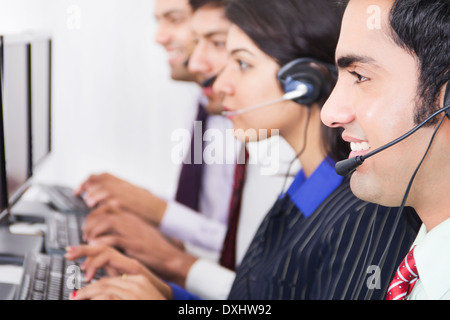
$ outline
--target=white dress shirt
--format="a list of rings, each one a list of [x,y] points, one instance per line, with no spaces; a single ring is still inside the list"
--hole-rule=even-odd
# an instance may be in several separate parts
[[[169,201],[167,208],[160,226],[161,232],[168,236],[178,239],[184,242],[187,251],[195,256],[207,258],[214,261],[218,261],[227,229],[228,213],[234,178],[236,151],[240,149],[235,146],[235,141],[232,131],[232,123],[227,119],[221,116],[209,116],[204,139],[205,151],[203,160],[208,164],[203,166],[202,184],[207,187],[201,189],[200,196],[199,213],[174,201]],[[210,159],[207,147],[214,143],[214,159]],[[226,144],[221,141],[214,140],[223,138],[230,143]]]
[[[247,169],[237,234],[236,253],[236,262],[239,266],[260,224],[282,191],[290,162],[295,158],[295,154],[289,145],[280,137],[275,137],[256,143],[251,143],[247,145],[250,157]],[[186,282],[186,290],[206,300],[223,300],[227,299],[235,278],[235,272],[204,259],[198,259],[190,269]],[[299,161],[295,161],[290,171],[294,176],[300,169]],[[285,182],[288,187],[292,181],[292,176]]]
[[[414,244],[416,247],[414,251],[414,255],[418,273],[419,273],[419,278],[415,285],[413,290],[407,300],[450,300],[450,219],[448,219],[429,232],[423,224]]]

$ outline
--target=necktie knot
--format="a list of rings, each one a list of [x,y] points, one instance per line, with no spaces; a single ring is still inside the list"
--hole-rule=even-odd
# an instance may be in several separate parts
[[[388,292],[386,299],[389,300],[406,300],[413,288],[419,277],[414,257],[414,253],[415,247],[413,248],[404,259],[401,264],[397,270],[396,274],[389,287]]]

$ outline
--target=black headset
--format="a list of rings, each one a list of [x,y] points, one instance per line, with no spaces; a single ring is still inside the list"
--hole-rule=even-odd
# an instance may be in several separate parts
[[[285,94],[295,93],[301,90],[299,97],[290,100],[308,108],[308,115],[307,124],[305,128],[304,143],[302,150],[297,153],[295,158],[290,163],[289,167],[285,176],[285,180],[282,189],[281,194],[283,194],[291,168],[295,160],[305,151],[307,139],[307,131],[309,124],[311,113],[311,105],[324,96],[327,82],[326,81],[324,73],[318,68],[311,65],[325,66],[332,77],[337,78],[337,70],[335,66],[327,63],[322,62],[312,58],[304,57],[292,61],[283,66],[279,71],[277,75],[277,78]],[[307,92],[303,94],[304,90]],[[303,89],[298,88],[303,87]]]
[[[289,93],[297,90],[300,85],[305,85],[309,91],[306,94],[293,100],[297,103],[309,107],[315,102],[319,100],[323,95],[326,82],[324,74],[319,69],[312,66],[311,64],[324,65],[332,75],[336,75],[337,71],[335,66],[327,63],[322,62],[312,58],[299,58],[288,63],[281,68],[277,74],[277,78],[281,85],[281,86],[285,93]]]

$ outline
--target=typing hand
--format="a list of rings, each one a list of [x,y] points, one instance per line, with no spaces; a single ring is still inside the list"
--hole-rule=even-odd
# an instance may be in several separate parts
[[[130,274],[134,275],[141,274],[147,274],[148,270],[136,260],[123,255],[111,247],[99,245],[95,246],[89,245],[81,245],[83,246],[71,247],[66,248],[65,258],[72,261],[87,257],[81,265],[81,269],[85,274],[84,279],[87,283],[93,280],[97,271],[103,268],[109,276],[117,276],[123,274]]]
[[[93,208],[104,205],[109,205],[121,208],[133,212],[138,215],[145,218],[150,222],[158,225],[160,222],[167,206],[166,202],[157,197],[147,190],[132,184],[126,181],[109,174],[106,173],[98,175],[92,175],[75,190],[75,195],[82,195],[84,200],[89,207]]]
[[[170,287],[164,284],[164,288],[159,288],[156,286],[144,276],[121,276],[123,277],[105,278],[100,280],[87,286],[72,294],[71,300],[167,300],[172,298],[172,293]]]

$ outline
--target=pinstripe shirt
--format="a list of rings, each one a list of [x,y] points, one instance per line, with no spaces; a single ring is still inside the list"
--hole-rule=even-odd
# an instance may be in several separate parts
[[[328,158],[309,179],[305,179],[301,171],[287,193],[275,203],[258,230],[237,272],[235,281],[229,296],[229,300],[339,300],[362,299],[384,299],[388,287],[397,267],[410,248],[417,234],[420,224],[414,211],[407,207],[401,216],[396,208],[388,208],[362,201],[354,196],[350,188],[350,179],[337,176],[333,165]],[[392,234],[392,241],[387,245]]]

